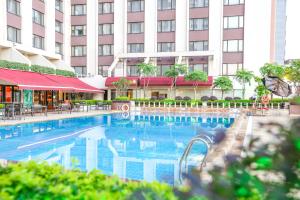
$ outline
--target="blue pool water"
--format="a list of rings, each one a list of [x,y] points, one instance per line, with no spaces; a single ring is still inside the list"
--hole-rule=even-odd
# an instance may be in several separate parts
[[[5,159],[19,161],[26,161],[30,160],[45,161],[51,163],[55,162],[60,164],[67,168],[79,168],[85,171],[97,169],[108,175],[117,175],[122,178],[137,180],[158,181],[174,184],[178,181],[179,161],[186,146],[193,136],[206,132],[212,139],[217,128],[229,128],[235,119],[229,116],[225,117],[208,115],[196,116],[180,115],[182,116],[166,115],[135,115],[113,114],[89,117],[85,117],[17,125],[18,126],[10,126],[0,127],[0,158]],[[204,155],[207,151],[205,145],[200,143],[192,151],[198,155]]]

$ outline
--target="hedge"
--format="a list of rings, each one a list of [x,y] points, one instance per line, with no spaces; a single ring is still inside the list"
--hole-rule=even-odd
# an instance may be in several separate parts
[[[12,62],[5,60],[0,60],[0,68],[15,69],[19,70],[28,71],[30,70],[30,68],[28,64],[16,62]]]
[[[31,65],[30,67],[31,71],[45,74],[55,74],[55,69],[48,67],[46,67],[38,65]]]
[[[75,77],[75,73],[70,71],[64,70],[56,69],[56,75],[60,75],[70,77]]]
[[[111,105],[112,101],[110,100],[73,100],[70,102],[74,104],[77,103],[82,103],[86,105],[95,105],[100,102],[105,103],[109,105]]]

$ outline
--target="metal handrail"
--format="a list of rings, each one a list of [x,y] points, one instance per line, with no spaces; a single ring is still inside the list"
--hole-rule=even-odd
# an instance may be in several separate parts
[[[213,140],[209,137],[206,135],[198,135],[191,139],[182,156],[179,163],[179,181],[182,182],[182,171],[183,173],[182,166],[182,162],[185,161],[185,170],[187,170],[187,158],[193,145],[196,141],[202,141],[206,146],[209,151],[213,143]],[[203,165],[204,161],[205,162],[207,155],[206,153],[200,165],[200,169],[202,169]]]

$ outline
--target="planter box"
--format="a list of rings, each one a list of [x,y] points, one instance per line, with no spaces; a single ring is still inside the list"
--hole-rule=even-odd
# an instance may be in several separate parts
[[[129,112],[131,108],[131,101],[112,101],[112,110],[120,110],[125,112]]]
[[[300,115],[300,105],[290,105],[290,108],[289,113],[292,114]]]

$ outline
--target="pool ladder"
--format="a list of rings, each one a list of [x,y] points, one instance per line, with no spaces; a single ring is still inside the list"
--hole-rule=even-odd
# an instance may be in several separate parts
[[[210,150],[213,144],[213,141],[209,136],[205,135],[198,135],[191,139],[186,148],[182,156],[181,157],[179,164],[179,180],[181,184],[183,179],[183,176],[182,178],[183,173],[188,173],[187,158],[195,142],[203,142],[206,146],[208,151]],[[199,168],[202,169],[203,165],[204,164],[207,157],[208,152],[207,154],[205,154],[203,159],[202,160]],[[184,161],[184,165],[183,167],[183,163]]]

